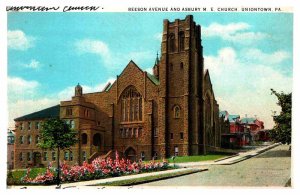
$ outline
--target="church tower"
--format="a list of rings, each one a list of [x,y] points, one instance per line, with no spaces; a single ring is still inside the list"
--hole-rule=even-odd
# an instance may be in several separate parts
[[[158,67],[155,68],[159,70],[158,78],[160,82],[159,99],[159,121],[159,131],[162,136],[160,142],[165,149],[166,153],[161,155],[169,156],[178,155],[193,155],[198,154],[203,150],[202,135],[202,108],[203,102],[202,98],[203,80],[203,49],[201,43],[201,29],[200,25],[196,25],[193,20],[193,16],[189,15],[183,20],[176,19],[173,23],[164,19],[161,49],[161,58]]]

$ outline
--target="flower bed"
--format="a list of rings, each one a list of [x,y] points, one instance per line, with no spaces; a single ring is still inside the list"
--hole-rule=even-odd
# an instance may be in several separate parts
[[[149,163],[145,163],[142,161],[136,162],[132,162],[127,159],[119,159],[116,153],[116,159],[114,160],[110,158],[104,159],[97,158],[93,160],[91,164],[84,162],[82,166],[77,165],[71,166],[67,165],[66,163],[62,163],[60,167],[61,171],[61,176],[60,178],[62,182],[72,182],[89,180],[105,178],[110,177],[115,177],[124,175],[135,174],[146,172],[159,171],[168,169],[168,161],[159,162],[151,161]],[[30,170],[28,168],[26,175],[20,180],[24,184],[55,184],[56,174],[53,167],[49,166],[44,174],[40,174],[34,178],[29,178]]]

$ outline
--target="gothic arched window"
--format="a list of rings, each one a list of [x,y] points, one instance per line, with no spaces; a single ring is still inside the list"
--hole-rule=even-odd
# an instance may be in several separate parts
[[[169,50],[170,52],[174,52],[175,50],[175,36],[172,32],[169,36],[169,42],[168,40],[169,44]]]
[[[179,49],[180,51],[184,51],[184,32],[182,31],[180,32],[179,33]]]
[[[180,118],[180,108],[177,104],[175,107],[174,105],[174,118]]]
[[[141,94],[137,91],[135,87],[131,86],[125,90],[121,96],[121,112],[122,120],[123,122],[134,121],[142,121],[142,98]]]

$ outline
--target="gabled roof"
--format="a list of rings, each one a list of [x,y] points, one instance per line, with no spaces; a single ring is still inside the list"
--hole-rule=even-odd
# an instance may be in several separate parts
[[[156,85],[159,85],[160,83],[158,79],[153,75],[147,72],[147,75],[150,80]]]
[[[255,124],[256,119],[251,117],[252,118],[245,118],[241,119],[241,123],[246,124]]]
[[[227,113],[227,111],[220,111],[219,113],[219,117],[226,117]]]
[[[241,117],[239,116],[241,115],[229,115],[228,120],[229,118],[229,122],[236,122],[236,119]]]
[[[41,119],[52,118],[59,117],[60,113],[60,105],[55,105],[57,106],[50,107],[33,113],[19,117],[13,120],[18,121],[26,120]]]

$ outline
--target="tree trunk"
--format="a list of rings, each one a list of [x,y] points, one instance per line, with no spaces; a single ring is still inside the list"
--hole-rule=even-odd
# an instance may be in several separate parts
[[[61,149],[57,148],[57,186],[61,185],[60,184],[60,150]]]

